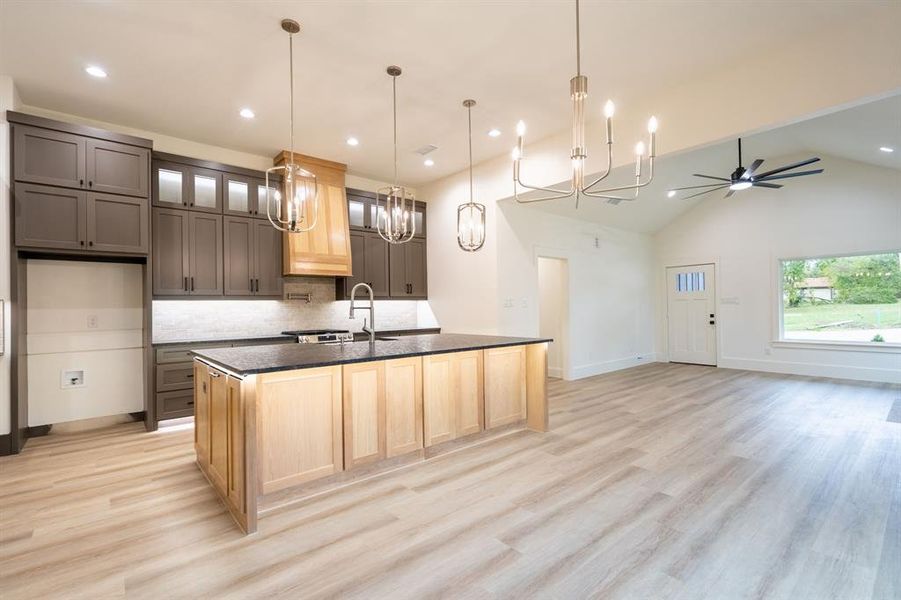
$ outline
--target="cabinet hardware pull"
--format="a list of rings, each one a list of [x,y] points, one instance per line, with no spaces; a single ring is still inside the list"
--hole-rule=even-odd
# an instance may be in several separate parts
[[[186,403],[187,406],[192,406],[194,405],[194,401],[192,400],[187,402]]]
[[[93,241],[89,241],[88,244],[89,246],[93,246]]]
[[[80,240],[80,245],[83,246],[84,246],[84,241],[82,240]]]
[[[193,373],[191,374],[185,375],[187,376],[185,377],[190,379],[194,377]]]
[[[255,290],[258,294],[259,290],[259,278],[255,279],[256,284],[255,285]]]
[[[212,371],[211,370],[210,375],[211,377],[216,378],[220,377],[220,374],[216,372]]]
[[[89,181],[88,185],[90,186],[88,187],[92,187],[93,183],[92,181]]]
[[[188,277],[184,277],[184,281],[183,286],[184,291],[188,291]]]
[[[192,276],[190,277],[191,291],[193,292],[195,288],[194,287],[194,277]]]
[[[79,185],[82,186],[84,185],[84,180],[82,179],[79,180]]]

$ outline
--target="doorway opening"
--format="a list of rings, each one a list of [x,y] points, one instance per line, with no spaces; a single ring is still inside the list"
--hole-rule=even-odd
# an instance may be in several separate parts
[[[552,378],[565,378],[566,372],[568,341],[568,263],[567,259],[537,256],[539,292],[539,336],[555,340],[548,345],[548,376]]]
[[[686,265],[666,268],[667,310],[667,331],[669,362],[675,362],[717,366],[715,292],[715,272],[713,264]]]

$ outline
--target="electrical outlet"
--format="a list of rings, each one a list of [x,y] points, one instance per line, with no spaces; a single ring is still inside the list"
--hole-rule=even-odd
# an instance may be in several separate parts
[[[92,314],[87,316],[87,327],[90,329],[94,329],[98,328],[98,315]]]
[[[80,387],[85,387],[84,370],[63,370],[60,374],[60,383],[61,389]]]

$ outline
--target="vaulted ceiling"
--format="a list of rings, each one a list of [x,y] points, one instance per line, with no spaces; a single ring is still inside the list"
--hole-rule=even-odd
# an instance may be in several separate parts
[[[574,2],[565,0],[507,2],[422,0],[315,2],[196,1],[48,2],[5,0],[0,4],[0,73],[11,75],[25,104],[263,155],[273,155],[288,144],[287,40],[278,23],[284,16],[301,21],[303,29],[296,41],[297,89],[297,150],[346,163],[355,174],[391,179],[391,83],[384,67],[395,63],[405,70],[398,82],[400,177],[406,183],[421,184],[461,170],[467,164],[464,97],[479,101],[473,112],[475,162],[507,153],[513,143],[513,125],[519,117],[528,120],[533,141],[569,127],[568,79],[574,74]],[[583,71],[591,77],[591,97],[599,107],[607,96],[622,102],[733,64],[739,69],[743,58],[763,48],[780,47],[806,34],[884,9],[884,2],[743,1],[675,2],[664,0],[605,2],[584,0],[582,10]],[[91,79],[82,71],[87,64],[100,64],[110,73],[107,79]],[[437,146],[430,169],[413,150],[430,144]],[[253,108],[257,118],[246,121],[237,115],[242,107]],[[349,135],[361,141],[355,149],[344,143]],[[495,139],[486,134],[494,126],[502,131]]]

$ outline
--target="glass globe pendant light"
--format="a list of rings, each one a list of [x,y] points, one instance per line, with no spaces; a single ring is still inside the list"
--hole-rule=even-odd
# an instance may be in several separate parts
[[[457,239],[459,247],[463,250],[469,252],[474,252],[482,248],[485,242],[486,233],[485,229],[486,217],[485,205],[474,202],[473,183],[472,136],[472,128],[471,109],[477,102],[472,99],[463,100],[463,106],[467,108],[468,118],[469,172],[469,201],[458,206],[457,213]]]
[[[294,145],[294,80],[293,57],[293,35],[300,31],[300,24],[293,20],[283,19],[280,27],[289,34],[290,104],[290,153],[285,164],[272,167],[266,170],[265,192],[266,214],[271,224],[278,230],[290,233],[302,233],[312,230],[316,225],[318,218],[318,190],[316,176],[311,172],[304,169],[295,162]],[[276,191],[270,199],[270,179],[271,175],[279,175],[282,180],[282,192]]]
[[[392,244],[402,244],[410,241],[415,236],[415,199],[412,194],[407,191],[405,187],[398,184],[397,171],[397,117],[396,94],[396,79],[403,72],[399,66],[389,66],[386,71],[392,78],[393,97],[394,143],[394,185],[377,189],[376,208],[377,231],[382,238]],[[384,205],[380,201],[384,197]]]

